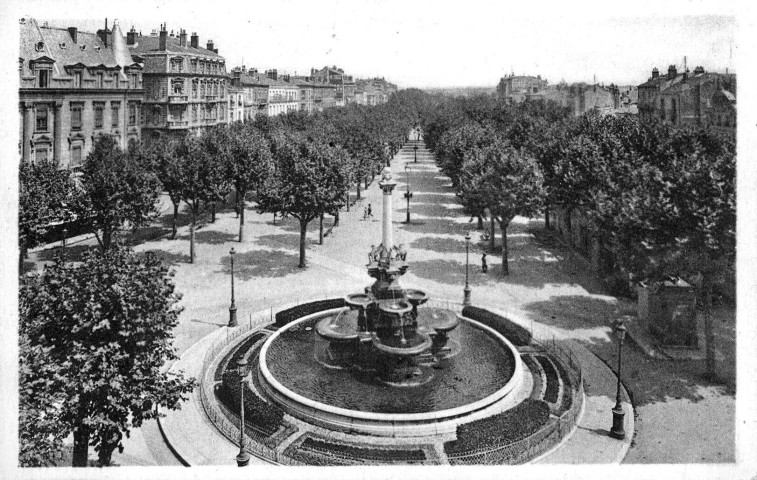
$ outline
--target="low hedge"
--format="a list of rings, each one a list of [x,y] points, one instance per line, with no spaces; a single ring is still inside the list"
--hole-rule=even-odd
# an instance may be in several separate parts
[[[488,448],[492,448],[513,443],[529,436],[541,429],[550,419],[550,410],[548,404],[544,401],[527,398],[521,403],[509,410],[491,417],[460,425],[457,428],[457,440],[444,443],[444,449],[447,454],[464,454]]]
[[[284,310],[277,312],[275,316],[275,325],[278,327],[282,327],[293,321],[308,315],[322,311],[346,306],[344,298],[337,298],[333,299],[321,300],[303,304]]]
[[[471,306],[465,306],[462,311],[463,316],[477,321],[493,329],[501,334],[516,346],[528,346],[532,340],[532,334],[526,329],[503,316],[494,313],[482,308]]]
[[[280,427],[284,414],[280,408],[266,402],[256,395],[245,382],[244,387],[244,397],[245,419],[246,424],[253,426],[259,431],[267,436],[273,435]],[[224,372],[222,382],[216,392],[220,401],[231,411],[239,415],[239,410],[241,391],[241,386],[239,375],[232,368]]]

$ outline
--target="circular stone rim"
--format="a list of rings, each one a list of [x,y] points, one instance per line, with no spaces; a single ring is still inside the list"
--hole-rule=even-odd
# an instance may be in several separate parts
[[[286,325],[275,331],[264,343],[258,356],[259,371],[272,388],[290,399],[314,409],[345,417],[376,421],[397,422],[436,421],[451,419],[483,409],[506,397],[522,384],[523,370],[523,364],[516,347],[502,335],[484,324],[460,315],[460,319],[469,323],[474,327],[491,335],[505,347],[509,349],[514,358],[514,367],[513,374],[506,384],[500,389],[484,398],[471,403],[449,409],[431,412],[415,413],[404,414],[367,412],[342,408],[316,401],[303,396],[289,389],[280,383],[272,374],[266,364],[266,356],[270,345],[281,333],[316,316],[332,314],[337,312],[322,311],[305,316]]]

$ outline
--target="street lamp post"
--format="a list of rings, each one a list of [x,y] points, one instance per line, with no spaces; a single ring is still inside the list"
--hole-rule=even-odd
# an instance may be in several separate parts
[[[236,458],[236,460],[238,467],[243,467],[248,465],[250,458],[250,454],[245,450],[244,445],[245,410],[244,407],[244,382],[247,375],[247,371],[248,361],[241,357],[237,362],[237,368],[240,379],[240,391],[241,395],[240,406],[240,450]]]
[[[404,195],[406,199],[407,203],[406,216],[406,223],[410,225],[410,200],[413,195],[409,188],[409,174],[408,167],[406,164],[404,168],[405,169],[406,181],[406,191]]]
[[[230,251],[231,271],[231,304],[229,308],[229,327],[234,327],[238,325],[237,318],[237,308],[235,304],[234,285],[234,257],[236,252],[232,246]]]
[[[465,279],[464,296],[463,305],[467,306],[471,305],[471,288],[469,284],[469,253],[470,233],[465,235],[466,247],[466,258]]]
[[[414,147],[414,163],[417,163],[417,155],[418,147],[416,144]]]
[[[625,433],[623,425],[624,421],[624,412],[621,403],[621,361],[622,347],[626,331],[623,319],[619,319],[615,325],[615,333],[618,339],[618,356],[617,379],[616,404],[612,410],[613,418],[613,424],[610,432],[610,436],[617,439],[625,439]]]
[[[64,227],[62,231],[61,250],[61,254],[64,260],[65,260],[66,253],[66,249],[68,230]]]

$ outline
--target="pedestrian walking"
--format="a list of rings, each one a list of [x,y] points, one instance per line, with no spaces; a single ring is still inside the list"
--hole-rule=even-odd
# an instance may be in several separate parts
[[[369,217],[373,217],[371,204],[369,203],[367,207],[367,216]]]
[[[487,255],[486,253],[483,253],[481,260],[482,264],[481,268],[483,273],[487,273],[488,271],[488,267],[486,259]]]

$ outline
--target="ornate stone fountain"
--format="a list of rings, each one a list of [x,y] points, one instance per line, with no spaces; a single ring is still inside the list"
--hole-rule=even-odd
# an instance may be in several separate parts
[[[394,246],[392,239],[392,191],[396,185],[387,166],[382,173],[382,178],[379,184],[383,192],[382,231],[382,243],[369,251],[367,269],[369,275],[376,279],[373,284],[365,288],[365,292],[346,295],[345,300],[350,309],[333,318],[325,318],[317,324],[316,331],[323,338],[329,341],[328,356],[335,365],[352,366],[365,369],[374,368],[381,379],[392,384],[406,385],[423,381],[419,367],[421,363],[432,364],[452,352],[447,346],[448,332],[458,326],[458,317],[454,312],[443,309],[431,308],[417,309],[428,301],[428,296],[424,291],[416,289],[403,290],[399,284],[399,279],[408,269],[409,265],[406,261],[407,252],[404,248]]]

